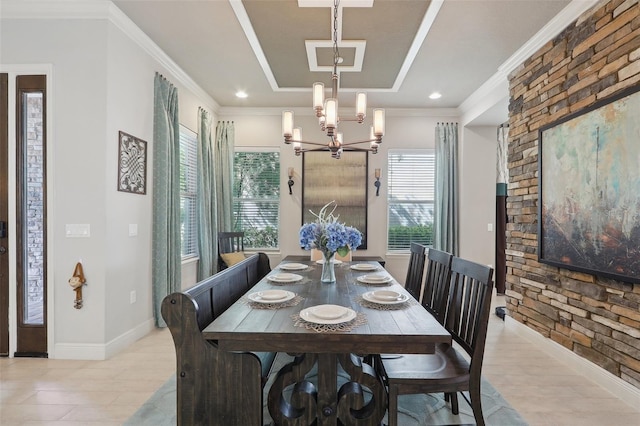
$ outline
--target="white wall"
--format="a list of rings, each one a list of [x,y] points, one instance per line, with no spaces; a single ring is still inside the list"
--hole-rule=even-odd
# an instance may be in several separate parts
[[[48,287],[50,332],[49,357],[56,358],[99,359],[107,357],[146,333],[152,328],[151,251],[153,135],[153,84],[155,71],[160,72],[178,87],[180,122],[196,130],[198,105],[214,111],[214,103],[193,93],[180,80],[111,22],[106,19],[82,20],[22,20],[3,19],[0,26],[2,66],[20,72],[21,64],[46,64],[52,70],[48,92],[53,104],[48,112],[49,123],[50,177],[48,192],[50,209],[48,215],[50,230]],[[147,141],[147,195],[136,195],[117,191],[118,134],[120,130]],[[84,307],[79,310],[73,308],[74,293],[67,282],[78,259],[82,260],[88,284],[83,290]],[[65,238],[65,224],[90,224],[90,238]],[[138,224],[138,235],[132,238],[128,235],[129,224]],[[131,304],[129,300],[131,291],[136,291],[136,302]],[[23,65],[24,69],[32,69],[32,65]]]
[[[497,144],[496,127],[463,127],[460,155],[460,256],[479,263],[495,265],[495,220],[496,154]],[[488,230],[489,224],[493,230]]]
[[[46,89],[54,108],[46,113],[56,121],[49,126],[47,143],[55,163],[49,165],[48,205],[49,234],[54,239],[49,241],[49,307],[53,306],[53,312],[49,311],[49,321],[55,328],[49,332],[55,336],[55,342],[95,344],[105,341],[104,229],[105,191],[104,173],[106,166],[103,155],[106,111],[106,59],[104,52],[106,41],[106,21],[53,21],[31,20],[8,21],[2,20],[0,37],[3,64],[24,64],[37,63],[53,65],[53,86]],[[85,303],[82,310],[73,309],[74,293],[67,283],[79,258],[83,260],[88,284],[83,290]],[[65,223],[91,223],[91,238],[64,238]]]

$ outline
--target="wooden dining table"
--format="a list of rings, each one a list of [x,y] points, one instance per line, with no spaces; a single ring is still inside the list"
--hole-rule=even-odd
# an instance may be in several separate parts
[[[347,262],[335,265],[336,282],[323,284],[320,280],[322,265],[307,260],[294,263],[306,268],[301,270],[283,270],[289,262],[283,261],[245,295],[203,330],[203,338],[217,342],[220,351],[261,351],[286,352],[294,358],[279,370],[268,392],[268,411],[277,425],[335,424],[379,425],[386,411],[387,395],[383,382],[372,366],[364,361],[370,354],[409,353],[434,353],[436,343],[451,343],[451,336],[433,316],[404,290],[377,262]],[[348,318],[355,316],[350,322],[334,325],[324,323],[341,321],[314,319],[306,315],[327,304],[350,308]],[[286,290],[295,294],[295,298],[281,304],[269,303],[264,306],[256,304],[257,293],[269,290]],[[403,304],[371,303],[371,291],[390,290],[399,293]],[[388,278],[391,282],[370,284],[362,282],[369,274]],[[273,281],[284,273],[297,274],[301,278],[294,281],[288,279]],[[375,271],[355,270],[356,265],[375,265]],[[318,371],[315,383],[308,379],[311,370]],[[338,379],[346,374],[348,381]]]

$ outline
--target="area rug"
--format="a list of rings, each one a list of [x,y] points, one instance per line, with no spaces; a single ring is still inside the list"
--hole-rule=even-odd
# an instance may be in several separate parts
[[[471,425],[475,424],[471,408],[462,397],[459,397],[459,415],[453,415],[448,404],[444,401],[442,393],[430,395],[406,395],[400,396],[398,401],[399,409],[398,422],[400,426],[420,426]],[[176,425],[176,378],[174,374],[132,417],[128,419],[125,425],[136,426],[171,426]],[[481,392],[483,411],[486,424],[500,426],[526,426],[527,424],[517,412],[510,406],[493,386],[487,380],[482,379]],[[288,356],[279,354],[274,364],[274,368],[278,368],[289,360]],[[271,420],[266,405],[266,394],[265,396],[264,419],[265,425],[271,425]],[[383,423],[388,424],[385,416]],[[270,382],[264,388],[269,389]]]

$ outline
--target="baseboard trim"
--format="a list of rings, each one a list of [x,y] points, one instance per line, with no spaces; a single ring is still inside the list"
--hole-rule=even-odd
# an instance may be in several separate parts
[[[549,355],[557,359],[579,374],[591,380],[617,397],[634,408],[640,406],[640,390],[632,385],[586,359],[581,357],[563,346],[521,323],[507,315],[505,318],[505,327],[516,333],[532,343]]]
[[[149,319],[130,330],[113,339],[105,344],[62,343],[56,343],[53,359],[90,360],[104,360],[109,358],[121,351],[153,330],[154,326],[154,319]]]

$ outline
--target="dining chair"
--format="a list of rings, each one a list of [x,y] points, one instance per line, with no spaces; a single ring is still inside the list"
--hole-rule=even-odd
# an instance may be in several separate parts
[[[422,305],[442,324],[444,320],[443,316],[446,306],[446,300],[447,290],[451,273],[451,265],[453,254],[432,248],[429,248],[427,255],[427,261],[425,279],[422,296]]]
[[[237,255],[237,259],[244,258],[244,232],[218,232],[218,271],[225,269],[233,265],[228,264],[236,262],[234,256],[226,256],[228,261],[224,260],[222,254],[230,254]]]
[[[420,294],[425,263],[425,258],[426,246],[416,243],[411,243],[410,250],[410,255],[406,278],[405,279],[405,288],[416,300],[420,300]]]
[[[390,426],[397,426],[398,395],[443,392],[451,395],[451,406],[453,414],[458,414],[457,392],[460,392],[472,408],[476,424],[481,426],[485,425],[482,411],[480,390],[481,382],[481,373],[493,285],[493,268],[453,256],[443,325],[450,333],[454,342],[471,357],[469,362],[453,345],[437,344],[435,354],[406,354],[400,357],[387,358],[382,357],[382,376],[387,385],[389,397],[388,417]],[[470,400],[465,396],[464,391],[469,391]]]
[[[317,249],[311,249],[310,254],[310,260],[312,261],[316,261],[324,258],[324,256],[321,250]],[[337,253],[336,252],[334,257],[337,261],[338,260],[345,262],[349,262],[352,261],[352,251],[349,251],[346,256],[341,256]]]

